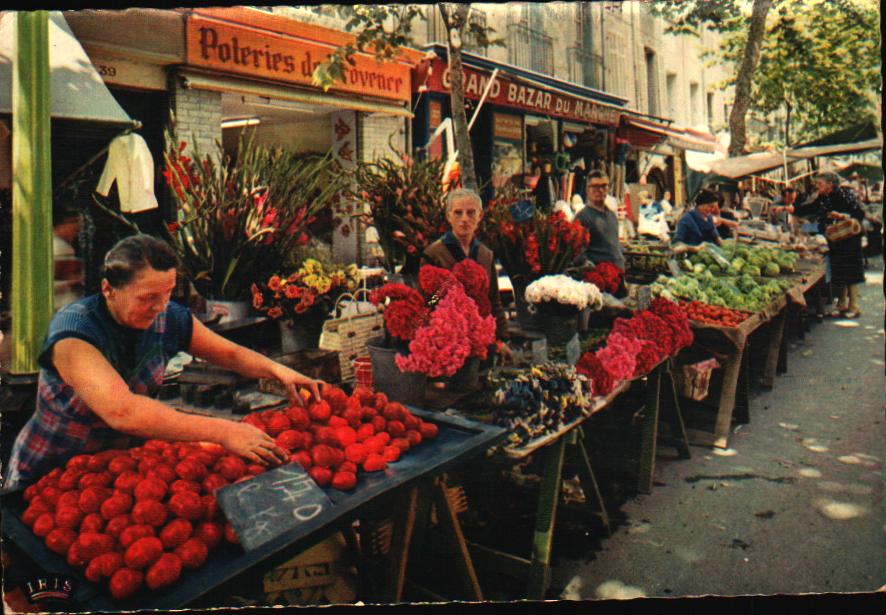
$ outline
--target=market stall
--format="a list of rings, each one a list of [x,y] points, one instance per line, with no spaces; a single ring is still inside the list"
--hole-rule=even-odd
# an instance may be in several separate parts
[[[85,570],[58,552],[57,537],[44,541],[34,533],[42,523],[27,512],[41,496],[48,497],[47,489],[60,488],[25,489],[3,496],[3,532],[44,570],[78,580],[73,598],[79,611],[118,610],[128,605],[139,608],[166,609],[182,608],[203,594],[254,567],[274,565],[280,555],[309,545],[331,532],[344,530],[366,504],[383,497],[404,497],[416,504],[417,486],[438,476],[482,452],[502,439],[505,430],[455,417],[410,408],[415,420],[435,426],[425,434],[435,433],[411,453],[406,452],[385,471],[361,475],[358,487],[334,482],[323,490],[321,473],[307,473],[298,462],[254,475],[244,474],[249,480],[224,485],[214,492],[218,505],[236,534],[233,543],[229,537],[207,555],[204,551],[202,564],[181,572],[182,579],[170,583],[154,580],[150,567],[145,577],[148,587],[124,592],[112,577],[109,590],[92,569]],[[400,601],[412,527],[415,523],[414,515],[398,523],[388,571],[386,601]],[[169,525],[195,523],[205,517],[200,514],[192,515],[176,509],[176,490],[169,499],[170,522],[154,524],[165,548],[172,539]],[[109,476],[122,467],[135,466],[135,460],[124,451],[113,451],[115,458],[103,460]],[[140,486],[135,486],[133,518],[148,514],[139,509],[140,502],[160,502],[141,498]],[[132,549],[125,549],[126,569],[140,566]],[[170,478],[181,484],[187,470],[180,461]],[[109,536],[81,529],[71,544],[83,542],[85,537]],[[93,468],[102,465],[98,456],[81,456],[81,461]],[[113,507],[102,500],[98,519],[113,517],[106,509]],[[267,420],[280,420],[288,414],[271,410]],[[232,471],[216,463],[215,470],[228,477]],[[125,470],[116,473],[115,488],[120,481]],[[459,565],[471,569],[470,561],[462,559]],[[149,450],[163,448],[156,440]],[[148,590],[169,586],[162,593]],[[159,461],[151,476],[159,474]],[[59,508],[54,516],[57,522],[61,513]],[[152,481],[149,476],[137,485]],[[115,553],[105,548],[102,553]]]

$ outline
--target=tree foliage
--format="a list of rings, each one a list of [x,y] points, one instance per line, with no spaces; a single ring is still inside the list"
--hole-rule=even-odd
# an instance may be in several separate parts
[[[879,4],[874,0],[774,0],[762,38],[759,63],[751,72],[751,87],[746,100],[751,110],[765,115],[780,109],[785,111],[786,131],[783,138],[791,143],[812,138],[869,118],[875,114],[875,102],[881,94],[879,14]],[[723,34],[720,47],[710,55],[736,67],[736,72],[723,86],[736,85],[742,79],[741,66],[749,35],[748,15],[743,14],[743,3],[732,0],[678,0],[674,2],[654,2],[650,11],[671,21],[665,32],[677,34],[697,34],[701,26]]]

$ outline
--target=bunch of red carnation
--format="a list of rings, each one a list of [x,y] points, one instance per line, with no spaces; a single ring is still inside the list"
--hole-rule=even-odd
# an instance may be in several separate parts
[[[488,295],[489,280],[485,270],[474,261],[467,259],[455,265],[452,271],[428,265],[423,266],[419,272],[419,283],[422,293],[401,284],[389,284],[373,292],[369,298],[375,305],[383,305],[387,332],[400,340],[409,342],[409,354],[396,356],[397,366],[403,371],[412,371],[424,373],[431,377],[452,376],[469,357],[486,358],[489,346],[495,342],[495,324]]]
[[[389,283],[375,290],[370,294],[370,300],[374,305],[385,305],[383,314],[386,331],[389,336],[404,341],[409,341],[413,339],[420,324],[427,319],[428,311],[423,296],[417,291],[403,284],[395,283]]]
[[[605,346],[594,353],[586,352],[575,368],[592,379],[595,394],[602,395],[608,394],[617,382],[646,374],[664,358],[691,344],[693,337],[685,311],[678,305],[663,298],[656,298],[652,303],[649,310],[639,311],[631,319],[617,318]]]
[[[597,286],[602,292],[606,292],[610,294],[615,294],[620,288],[624,272],[619,268],[611,263],[604,262],[597,265],[591,270],[584,275],[584,281],[589,282]]]

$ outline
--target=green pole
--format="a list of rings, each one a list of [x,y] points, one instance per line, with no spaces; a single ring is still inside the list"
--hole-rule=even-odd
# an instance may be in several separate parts
[[[53,312],[52,210],[51,201],[50,81],[48,11],[16,12],[16,51],[14,55],[12,95],[13,220],[11,305],[12,315],[12,353],[10,369],[11,374],[29,374],[37,371],[37,358]]]

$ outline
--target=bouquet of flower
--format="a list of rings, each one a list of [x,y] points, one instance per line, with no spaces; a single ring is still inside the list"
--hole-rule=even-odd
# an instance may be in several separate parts
[[[614,295],[618,290],[621,285],[624,273],[621,269],[611,263],[604,262],[597,265],[592,269],[584,274],[583,278],[585,282],[591,283],[598,287],[601,291]]]
[[[527,286],[525,293],[526,301],[537,306],[549,305],[568,306],[579,311],[589,306],[596,311],[602,307],[602,296],[599,289],[591,283],[577,281],[565,275],[547,275],[536,280]]]
[[[576,366],[576,370],[592,379],[594,394],[605,395],[612,391],[617,382],[646,374],[664,358],[673,354],[692,343],[693,337],[685,311],[677,305],[663,298],[657,298],[652,301],[649,310],[639,311],[631,319],[617,318],[605,346],[594,352],[585,352]]]
[[[306,244],[309,238],[307,230],[319,212],[330,205],[347,180],[342,173],[336,172],[337,166],[331,151],[324,156],[304,155],[278,147],[270,148],[241,137],[236,156],[226,155],[220,143],[217,156],[201,156],[195,148],[194,158],[184,155],[187,144],[167,135],[170,146],[164,154],[166,164],[162,173],[172,192],[177,208],[177,218],[167,229],[183,266],[198,291],[206,298],[234,300],[247,299],[254,271],[278,266],[295,246]]]
[[[359,187],[353,194],[354,198],[368,206],[369,212],[366,222],[375,226],[384,255],[386,269],[391,272],[408,258],[417,259],[426,247],[445,233],[448,227],[445,217],[445,192],[441,187],[445,162],[436,159],[416,160],[403,153],[398,153],[397,159],[383,158],[375,162],[358,164],[354,184]]]
[[[300,268],[288,276],[273,275],[264,283],[259,284],[253,283],[251,287],[253,308],[266,313],[271,318],[293,322],[296,318],[324,318],[333,308],[337,299],[344,293],[356,290],[360,280],[359,274],[356,264],[331,268],[314,259],[306,259]]]
[[[469,357],[486,358],[489,346],[495,342],[495,318],[489,314],[483,315],[480,305],[484,296],[488,304],[488,281],[484,268],[466,258],[451,271],[427,265],[419,270],[421,292],[401,284],[388,284],[372,292],[369,300],[376,305],[383,305],[386,334],[402,343],[408,343],[409,354],[397,354],[395,360],[401,371],[422,372],[431,377],[453,376]],[[484,288],[486,294],[478,295]]]
[[[527,221],[515,222],[510,208],[518,199],[517,195],[502,190],[488,204],[484,216],[481,234],[485,241],[493,250],[512,280],[525,284],[542,276],[562,273],[578,256],[584,253],[590,238],[589,233],[579,221],[569,222],[561,211],[548,215],[535,210]]]
[[[593,407],[590,383],[586,377],[577,373],[573,367],[562,364],[548,363],[534,366],[529,370],[503,382],[495,392],[493,398],[493,423],[509,428],[508,442],[511,447],[519,447],[534,439],[557,431],[562,427],[590,413]]]

